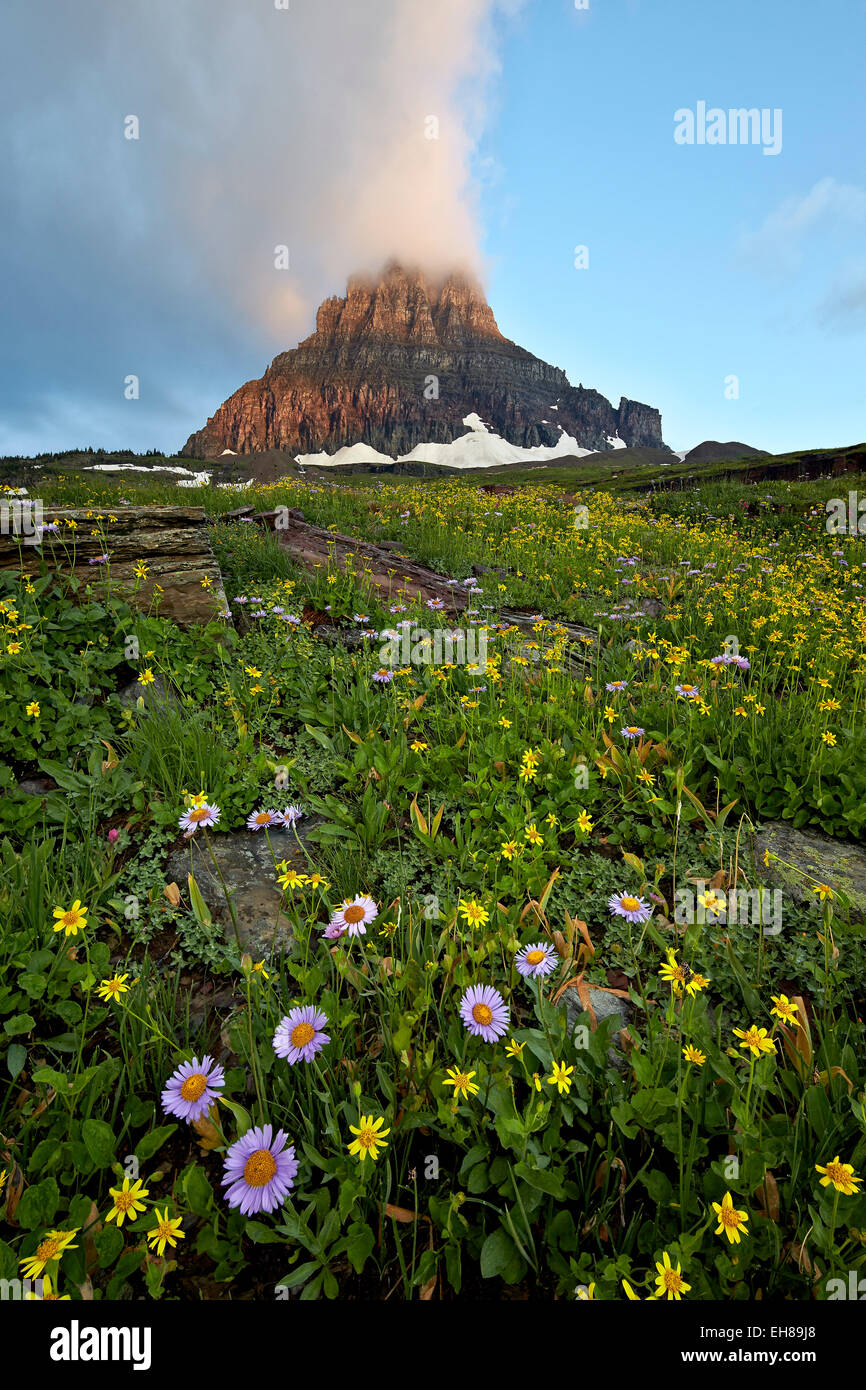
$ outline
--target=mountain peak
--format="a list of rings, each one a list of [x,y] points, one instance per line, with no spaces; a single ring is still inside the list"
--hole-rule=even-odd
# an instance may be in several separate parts
[[[384,338],[394,342],[445,347],[464,347],[483,339],[495,339],[505,343],[480,284],[466,272],[457,269],[438,281],[416,267],[406,267],[392,259],[376,277],[359,272],[349,277],[346,296],[326,299],[317,311],[316,332],[300,344],[302,348],[332,346],[361,339]]]
[[[187,443],[183,452],[190,457],[218,457],[225,449],[244,454],[280,449],[294,455],[337,450],[363,443],[388,456],[406,455],[425,443],[446,444],[465,433],[465,417],[475,414],[506,442],[525,448],[551,448],[569,436],[585,449],[606,450],[614,439],[635,447],[663,448],[659,411],[623,397],[617,408],[597,391],[571,386],[565,373],[502,336],[481,285],[461,268],[440,276],[391,260],[376,274],[355,274],[349,279],[345,295],[328,298],[318,308],[315,332],[293,349],[278,355],[260,379],[240,387]]]

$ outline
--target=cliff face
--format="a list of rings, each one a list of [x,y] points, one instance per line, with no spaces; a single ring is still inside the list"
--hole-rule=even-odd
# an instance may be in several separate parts
[[[388,455],[405,454],[421,442],[447,442],[467,432],[462,418],[473,411],[497,434],[522,447],[557,444],[561,428],[587,449],[605,449],[616,433],[627,445],[663,447],[659,411],[623,397],[617,409],[597,392],[570,385],[565,374],[503,337],[480,287],[461,274],[452,274],[440,285],[392,263],[379,279],[351,278],[345,298],[329,298],[318,308],[315,332],[293,349],[277,356],[262,378],[240,387],[186,444],[184,455],[212,459],[228,449],[247,454],[276,448],[293,454],[335,450],[361,441]]]

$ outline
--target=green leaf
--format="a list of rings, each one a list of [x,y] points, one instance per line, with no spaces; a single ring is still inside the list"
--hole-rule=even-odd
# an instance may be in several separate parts
[[[14,1016],[6,1021],[4,1025],[4,1031],[8,1036],[12,1036],[29,1033],[35,1026],[35,1019],[28,1013],[23,1013]]]
[[[196,1164],[188,1168],[183,1176],[182,1187],[186,1201],[190,1208],[196,1215],[205,1216],[209,1214],[213,1204],[213,1192],[211,1186],[203,1169],[200,1165]]]
[[[177,1124],[169,1124],[156,1128],[139,1140],[135,1147],[135,1154],[141,1160],[149,1160],[178,1128]]]
[[[257,1244],[285,1244],[285,1239],[272,1228],[261,1222],[253,1220],[247,1220],[244,1232]]]
[[[279,1280],[277,1287],[282,1286],[293,1288],[305,1282],[309,1277],[321,1268],[317,1261],[309,1261],[300,1265]]]
[[[224,1096],[220,1095],[218,1099],[221,1104],[226,1106],[234,1116],[238,1125],[238,1137],[242,1138],[251,1127],[252,1122],[248,1111],[238,1104],[230,1100]]]
[[[100,1268],[104,1269],[113,1264],[124,1247],[124,1239],[122,1231],[112,1224],[106,1224],[93,1240],[99,1257],[98,1262]]]
[[[375,1235],[372,1229],[364,1223],[356,1222],[349,1228],[346,1253],[356,1273],[360,1274],[375,1245]]]
[[[26,1062],[27,1054],[27,1050],[22,1044],[14,1043],[9,1046],[7,1053],[7,1067],[10,1076],[14,1081],[23,1069]]]
[[[192,874],[187,875],[192,910],[198,924],[202,926],[207,926],[211,924],[213,919]]]
[[[481,1249],[480,1264],[482,1277],[486,1278],[503,1277],[516,1260],[518,1253],[512,1240],[505,1230],[499,1228],[487,1237]]]
[[[564,1198],[565,1194],[561,1181],[557,1173],[549,1170],[534,1169],[524,1162],[520,1162],[515,1165],[514,1171],[517,1176],[527,1183],[530,1187],[558,1198]]]
[[[113,1130],[106,1122],[90,1118],[85,1120],[82,1125],[82,1139],[90,1156],[97,1167],[107,1167],[115,1160],[117,1144]]]
[[[48,1228],[52,1223],[56,1214],[60,1198],[59,1185],[52,1176],[44,1179],[38,1184],[26,1188],[16,1210],[16,1218],[19,1224],[26,1229]]]

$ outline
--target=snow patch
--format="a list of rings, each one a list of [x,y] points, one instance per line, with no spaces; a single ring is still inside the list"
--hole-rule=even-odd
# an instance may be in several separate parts
[[[326,452],[295,456],[295,462],[303,466],[338,466],[368,464],[393,464],[393,458],[377,451],[367,444],[360,442],[351,446],[344,446],[331,457]]]
[[[463,420],[470,432],[448,443],[430,443],[417,445],[408,453],[398,457],[398,462],[424,462],[457,469],[494,468],[506,465],[549,462],[566,457],[586,457],[594,451],[580,447],[575,438],[563,432],[555,445],[526,448],[511,444],[490,430],[474,412]],[[325,452],[296,456],[297,464],[309,467],[328,467],[348,464],[393,463],[393,459],[374,450],[366,444],[360,443],[340,449],[332,457]]]

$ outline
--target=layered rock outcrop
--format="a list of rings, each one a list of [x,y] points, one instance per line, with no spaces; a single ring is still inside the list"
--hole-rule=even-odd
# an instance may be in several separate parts
[[[244,384],[188,441],[182,453],[193,458],[216,458],[226,449],[245,454],[275,449],[301,455],[363,442],[396,458],[423,442],[446,442],[465,434],[464,417],[475,411],[493,432],[522,447],[557,445],[563,430],[587,449],[606,449],[615,437],[632,446],[663,447],[660,413],[648,405],[622,398],[617,408],[597,391],[571,386],[565,374],[504,337],[478,284],[458,272],[437,284],[392,262],[379,278],[352,277],[345,298],[329,298],[318,309],[315,332],[293,349],[277,356],[261,378]]]

